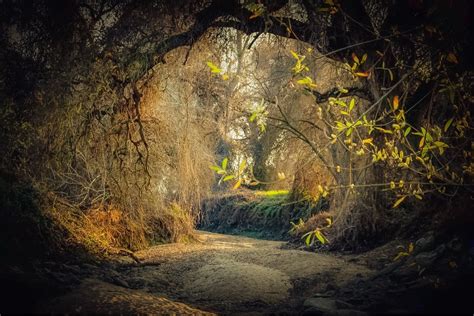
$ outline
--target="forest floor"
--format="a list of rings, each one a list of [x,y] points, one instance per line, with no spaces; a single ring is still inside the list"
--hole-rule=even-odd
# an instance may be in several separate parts
[[[68,285],[68,290],[63,294],[42,301],[35,310],[39,312],[57,313],[168,314],[204,314],[208,313],[249,315],[254,314],[281,314],[348,315],[376,312],[430,312],[423,304],[441,297],[446,298],[446,291],[434,296],[432,289],[441,287],[443,281],[422,276],[418,265],[411,264],[409,259],[393,262],[393,255],[399,240],[362,254],[349,254],[312,252],[290,248],[286,242],[262,240],[239,236],[226,235],[197,231],[198,242],[158,245],[136,253],[140,263],[136,263],[130,257],[123,257],[119,260],[94,264],[87,263],[51,265],[48,272],[56,279]],[[426,260],[436,259],[439,249],[426,248],[430,241],[423,237],[416,245],[420,250],[407,256]],[[407,281],[394,283],[393,278]]]

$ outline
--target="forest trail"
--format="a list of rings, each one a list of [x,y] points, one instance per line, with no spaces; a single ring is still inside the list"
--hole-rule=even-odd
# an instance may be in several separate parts
[[[261,240],[240,236],[234,236],[205,232],[197,232],[199,242],[160,245],[135,253],[142,262],[139,266],[128,264],[119,266],[97,278],[89,277],[71,292],[47,303],[47,309],[59,312],[65,311],[110,313],[157,313],[198,314],[200,310],[216,313],[248,314],[249,312],[268,313],[279,311],[302,312],[304,300],[317,293],[327,293],[343,286],[348,282],[369,276],[372,272],[368,267],[351,262],[349,257],[290,249],[284,249],[286,242]]]

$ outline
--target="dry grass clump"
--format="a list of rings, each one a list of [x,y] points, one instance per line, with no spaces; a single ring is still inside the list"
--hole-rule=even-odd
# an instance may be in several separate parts
[[[194,219],[190,213],[184,210],[176,203],[172,203],[167,207],[157,210],[146,210],[142,207],[136,209],[134,213],[123,211],[117,204],[99,205],[84,211],[77,208],[50,192],[47,201],[43,206],[46,216],[50,218],[58,230],[64,233],[53,236],[55,245],[61,252],[66,252],[72,248],[81,248],[90,254],[99,257],[142,249],[155,242],[178,242],[187,241],[193,238]]]
[[[181,207],[178,203],[172,202],[169,207],[165,208],[151,220],[151,225],[154,229],[154,233],[153,240],[164,242],[186,242],[194,239],[194,233],[195,219],[190,212]]]

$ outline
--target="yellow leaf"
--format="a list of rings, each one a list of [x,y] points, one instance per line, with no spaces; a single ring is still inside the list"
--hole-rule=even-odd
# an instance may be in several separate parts
[[[342,87],[338,87],[339,92],[342,93],[347,93],[350,91]]]
[[[355,53],[352,53],[352,59],[353,59],[355,63],[359,64],[360,63],[359,59]]]
[[[223,80],[225,81],[229,79],[229,76],[227,74],[223,74],[222,77]]]
[[[412,253],[414,249],[414,244],[412,243],[410,243],[408,247],[408,253]]]
[[[394,95],[393,104],[393,109],[396,110],[398,109],[399,105],[399,98],[397,94],[395,97]]]
[[[362,140],[362,143],[365,144],[371,144],[372,146],[373,142],[373,138],[369,138]]]
[[[296,59],[299,60],[300,59],[297,53],[292,50],[290,50],[291,55]]]
[[[385,129],[380,127],[375,127],[376,129],[386,134],[392,134],[394,133],[390,130]]]
[[[392,208],[395,208],[399,206],[406,198],[406,196],[403,196],[397,200],[393,205]]]
[[[249,19],[253,19],[256,18],[262,14],[258,12],[254,14],[249,17]]]
[[[329,218],[326,218],[327,223],[328,221],[328,226],[326,227],[330,227],[332,224],[332,219],[328,217]]]
[[[449,53],[447,56],[446,60],[452,63],[457,64],[458,64],[458,60],[455,54],[453,53]]]
[[[367,72],[356,72],[355,75],[359,77],[367,77],[369,76],[369,72],[365,71]]]
[[[402,257],[410,255],[406,252],[401,252],[392,260],[395,261],[396,261]]]
[[[235,184],[233,187],[234,190],[239,188],[241,185],[242,181],[240,178]]]
[[[212,73],[221,73],[222,70],[210,61],[206,61],[208,62],[206,63],[210,69]]]

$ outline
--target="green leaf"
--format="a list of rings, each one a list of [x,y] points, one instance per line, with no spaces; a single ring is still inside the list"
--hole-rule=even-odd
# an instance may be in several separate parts
[[[336,100],[338,99],[334,100],[334,104],[335,103],[343,107],[346,107],[347,105],[344,101],[340,100]]]
[[[390,80],[393,81],[394,79],[393,73],[392,73],[391,69],[387,69],[388,73],[389,71]]]
[[[218,166],[210,166],[210,169],[214,171],[218,172],[222,169]]]
[[[449,148],[449,147],[446,143],[439,141],[435,141],[434,144],[438,149],[440,153],[440,155],[444,155],[443,154],[445,150],[445,148]]]
[[[426,132],[426,141],[427,143],[431,143],[433,140],[433,139],[430,133],[428,132]]]
[[[228,162],[228,158],[226,158],[228,157],[224,158],[221,164],[221,166],[223,170],[226,170]]]
[[[257,117],[257,112],[253,112],[249,119],[250,122],[253,122]]]
[[[355,100],[356,99],[352,98],[349,105],[349,111],[350,111],[354,108],[355,104]]]
[[[453,121],[454,118],[450,118],[452,119],[449,119],[446,123],[444,127],[444,132],[448,132],[447,131],[451,125],[452,125]]]
[[[297,83],[303,85],[304,85],[310,88],[315,88],[316,86],[316,84],[314,84],[311,78],[307,76],[306,75],[303,79],[297,80]]]
[[[225,182],[229,180],[233,179],[236,177],[233,175],[228,175],[223,178],[223,182]]]
[[[316,230],[315,233],[316,238],[323,244],[327,243],[326,242],[325,238],[320,231],[321,230]]]
[[[240,163],[239,168],[239,174],[240,174],[245,170],[246,166],[246,160],[244,160]]]
[[[408,126],[404,133],[404,135],[406,138],[409,134],[411,130],[411,129],[410,125],[409,128]]]
[[[305,240],[305,244],[309,247],[311,244],[311,240],[313,236],[313,232],[309,232],[311,233],[308,233],[306,238]]]

